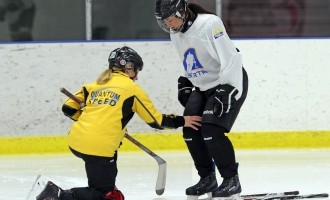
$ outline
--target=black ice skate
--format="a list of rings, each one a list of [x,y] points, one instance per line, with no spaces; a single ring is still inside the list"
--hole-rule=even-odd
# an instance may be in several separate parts
[[[41,193],[36,197],[36,200],[58,200],[62,199],[59,197],[62,195],[63,191],[63,190],[52,182],[50,181],[48,181],[45,187]]]
[[[241,187],[238,175],[236,175],[232,177],[227,179],[224,179],[220,186],[215,190],[212,193],[212,200],[238,200],[242,199],[240,196],[241,190],[242,192]]]
[[[216,189],[218,185],[217,183],[216,176],[214,172],[213,171],[210,175],[204,178],[201,178],[199,182],[197,184],[186,189],[187,200],[197,200],[199,196],[206,194],[208,194],[208,196],[211,196],[211,192],[215,189]]]

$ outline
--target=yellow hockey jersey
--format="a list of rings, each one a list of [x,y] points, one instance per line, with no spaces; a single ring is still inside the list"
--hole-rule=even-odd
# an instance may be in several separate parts
[[[123,72],[114,72],[111,79],[105,84],[100,85],[95,82],[84,85],[75,95],[87,105],[81,109],[79,104],[71,99],[67,99],[61,109],[65,115],[75,120],[69,132],[69,146],[75,150],[83,154],[108,157],[113,157],[115,152],[119,147],[125,133],[127,124],[136,112],[142,120],[143,120],[152,127],[158,129],[173,128],[177,128],[184,125],[184,119],[182,116],[170,115],[166,115],[159,112],[154,106],[146,92]]]

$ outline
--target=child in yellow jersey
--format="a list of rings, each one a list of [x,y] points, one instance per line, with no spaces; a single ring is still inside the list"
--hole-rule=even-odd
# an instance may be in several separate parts
[[[184,127],[188,127],[198,130],[202,118],[198,116],[186,116],[168,115],[160,113],[155,107],[145,91],[138,85],[134,81],[138,79],[138,73],[143,69],[143,62],[141,57],[130,47],[125,46],[116,49],[111,52],[109,56],[109,68],[102,73],[95,82],[86,84],[74,95],[87,105],[82,109],[78,103],[69,98],[65,103],[62,108],[63,113],[75,121],[72,126],[69,133],[69,147],[73,154],[84,161],[88,180],[88,187],[76,188],[72,188],[69,190],[64,190],[49,181],[44,190],[38,195],[37,200],[44,200],[48,199],[61,200],[124,200],[124,194],[114,186],[117,174],[117,151],[126,131],[126,126],[135,113],[150,126],[154,128],[160,129]]]

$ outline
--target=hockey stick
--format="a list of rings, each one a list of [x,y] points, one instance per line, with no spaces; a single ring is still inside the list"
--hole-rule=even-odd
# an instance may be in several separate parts
[[[245,200],[253,199],[257,198],[261,197],[259,198],[274,196],[291,195],[298,195],[299,193],[299,191],[286,191],[286,192],[270,193],[263,193],[255,194],[241,195],[241,197]]]
[[[157,161],[158,165],[158,172],[155,190],[157,195],[161,195],[164,193],[166,182],[166,171],[167,165],[166,161],[139,142],[132,137],[126,132],[125,135],[126,138],[133,143],[138,147],[150,155]],[[83,102],[78,98],[70,92],[64,88],[61,88],[60,91],[68,97],[76,102],[80,104],[81,107],[85,107],[85,103]]]
[[[260,198],[257,199],[259,200],[282,200],[299,199],[316,198],[326,198],[330,196],[326,193],[321,193],[319,194],[314,194],[298,195],[286,195],[272,196],[268,197],[266,196],[263,198],[258,199]]]
[[[317,194],[313,194],[297,195],[292,195],[284,198],[287,199],[295,199],[310,198],[328,198],[329,196],[329,194],[327,193],[321,193]]]

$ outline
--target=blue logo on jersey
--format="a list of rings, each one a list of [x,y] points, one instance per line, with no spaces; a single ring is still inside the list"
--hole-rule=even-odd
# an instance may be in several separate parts
[[[186,77],[189,78],[196,78],[208,72],[204,70],[203,71],[203,67],[197,58],[196,54],[195,49],[191,48],[187,50],[184,55],[183,65],[186,72]]]
[[[183,65],[185,69],[185,71],[189,73],[193,71],[194,70],[198,69],[203,68],[200,63],[196,56],[195,49],[191,48],[187,50],[184,55]]]

